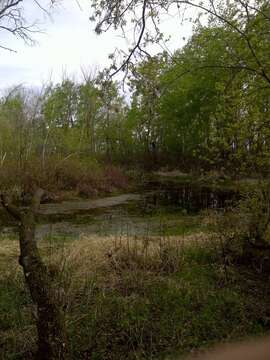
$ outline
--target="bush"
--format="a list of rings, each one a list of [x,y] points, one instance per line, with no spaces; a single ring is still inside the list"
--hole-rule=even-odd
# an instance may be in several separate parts
[[[16,189],[20,192],[31,193],[34,187],[38,186],[50,192],[58,193],[65,192],[71,192],[75,195],[84,196],[88,197],[93,196],[100,192],[106,193],[111,192],[117,188],[126,188],[128,183],[127,178],[120,169],[111,165],[110,166],[97,163],[94,159],[81,159],[75,156],[60,159],[52,156],[44,165],[40,159],[34,158],[26,162],[23,168],[18,168],[17,162],[8,162],[1,168],[0,177],[0,183],[1,189],[10,191]]]
[[[221,244],[223,254],[226,258],[226,261],[235,261],[247,265],[251,265],[261,272],[270,270],[268,263],[270,258],[270,184],[265,182],[260,182],[257,187],[248,189],[242,194],[242,198],[236,207],[232,208],[217,216],[217,233]]]

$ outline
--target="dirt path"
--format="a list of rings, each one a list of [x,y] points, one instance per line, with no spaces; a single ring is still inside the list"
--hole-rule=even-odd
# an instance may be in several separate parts
[[[60,203],[42,204],[40,207],[39,213],[42,215],[66,214],[75,213],[81,211],[85,211],[93,209],[101,208],[105,208],[119,205],[124,204],[130,201],[136,201],[140,199],[140,195],[136,194],[121,194],[123,195],[109,197],[93,200],[66,201]]]

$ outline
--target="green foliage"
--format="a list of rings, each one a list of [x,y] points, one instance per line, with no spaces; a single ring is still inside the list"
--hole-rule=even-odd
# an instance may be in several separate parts
[[[262,31],[270,26],[268,14],[270,8],[264,1],[247,14],[237,1],[227,5],[219,4],[220,17],[213,16],[206,27],[197,23],[192,37],[182,49],[176,52],[171,59],[164,55],[160,55],[138,65],[130,81],[133,90],[132,105],[128,119],[133,125],[133,131],[136,135],[133,139],[133,145],[141,155],[144,151],[145,161],[149,161],[150,143],[155,142],[155,160],[174,162],[183,167],[226,168],[237,173],[267,172],[269,160],[269,128],[266,120],[269,116],[269,58],[268,54],[269,48],[264,43],[268,41],[267,32]]]
[[[76,85],[72,81],[68,80],[64,80],[61,84],[57,85],[51,89],[48,89],[47,98],[43,107],[43,112],[47,123],[56,127],[65,128],[74,127],[77,98]]]
[[[255,1],[254,7],[245,8],[242,2],[234,1],[225,4],[218,1],[219,5],[203,26],[199,20],[194,24],[193,34],[184,47],[171,54],[161,53],[132,65],[128,78],[129,94],[123,97],[119,84],[106,76],[105,71],[93,76],[88,76],[80,83],[67,78],[58,84],[50,84],[39,94],[18,86],[0,98],[0,168],[8,161],[14,161],[19,169],[24,169],[33,157],[41,157],[44,168],[51,158],[65,159],[70,156],[78,156],[126,165],[138,164],[150,168],[162,166],[178,166],[188,170],[218,170],[223,168],[234,175],[261,173],[267,175],[269,171],[269,149],[270,73],[268,36],[270,26],[269,5],[266,1]],[[108,12],[113,11],[122,4],[118,1],[114,10],[109,7]],[[92,5],[98,8],[99,0]],[[142,5],[135,0],[134,5]],[[157,2],[161,8],[165,4]],[[156,17],[158,13],[150,15]]]
[[[98,176],[94,164],[97,163],[113,161],[121,157],[120,152],[124,152],[123,144],[119,142],[119,138],[125,138],[121,123],[124,117],[125,107],[123,99],[119,94],[118,85],[112,82],[104,83],[103,78],[85,79],[87,80],[79,84],[65,78],[60,84],[47,86],[41,94],[21,87],[17,87],[11,90],[0,99],[0,180],[1,186],[7,186],[11,187],[17,184],[24,186],[28,179],[30,185],[36,183],[48,189],[58,184],[58,190],[68,189],[77,191],[80,187],[79,193],[91,194],[99,185],[95,183],[100,182],[99,187],[108,187],[111,179],[101,179],[106,170]],[[123,177],[119,175],[117,179],[121,182]],[[112,182],[118,183],[113,175]],[[57,172],[62,175],[57,179]],[[93,180],[91,185],[89,179]]]
[[[15,161],[21,170],[33,155],[42,157],[44,169],[46,161],[55,156],[62,158],[74,154],[121,163],[136,163],[151,167],[164,164],[192,169],[204,168],[212,169],[224,167],[230,171],[238,174],[255,173],[268,173],[269,165],[269,91],[270,78],[269,30],[270,26],[268,1],[254,1],[253,7],[237,0],[225,3],[221,1],[196,3],[191,1],[187,5],[204,10],[208,15],[208,23],[200,21],[200,13],[195,21],[193,34],[184,47],[171,55],[162,53],[132,65],[128,80],[131,100],[129,106],[120,94],[119,84],[106,77],[105,71],[91,77],[84,74],[84,81],[79,83],[67,78],[55,85],[49,84],[40,95],[18,86],[0,99],[0,167],[7,161]],[[98,20],[106,14],[102,22],[97,25],[97,32],[102,31],[102,25],[126,27],[126,16],[133,8],[125,7],[125,1],[117,1],[110,4],[94,0],[92,7]],[[161,10],[169,11],[174,1],[158,1],[155,5],[155,11],[148,14],[154,21],[158,19]],[[164,38],[157,26],[156,35],[148,33],[144,43],[157,42]],[[141,2],[133,1],[134,8],[142,6]]]

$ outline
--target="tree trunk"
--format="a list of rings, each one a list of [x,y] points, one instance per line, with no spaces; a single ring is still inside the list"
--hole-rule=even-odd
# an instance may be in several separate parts
[[[36,358],[39,360],[65,360],[69,358],[65,322],[64,315],[59,297],[58,291],[54,284],[46,265],[42,262],[35,239],[35,214],[38,209],[43,192],[40,188],[35,194],[32,200],[32,204],[27,212],[20,211],[18,208],[7,202],[3,196],[1,196],[2,204],[6,209],[15,219],[19,221],[20,255],[19,262],[23,269],[26,283],[30,291],[31,297],[34,303],[37,307],[37,318],[36,322],[38,335],[38,350]]]

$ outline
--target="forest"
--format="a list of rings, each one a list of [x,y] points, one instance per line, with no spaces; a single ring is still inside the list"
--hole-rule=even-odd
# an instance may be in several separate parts
[[[38,359],[42,360],[89,359],[142,359],[184,359],[188,356],[200,356],[216,345],[264,337],[270,330],[270,291],[269,287],[270,263],[270,5],[266,0],[195,1],[153,0],[112,1],[94,0],[89,2],[96,33],[100,36],[110,29],[121,29],[126,33],[127,24],[133,24],[137,37],[128,52],[110,54],[111,66],[94,71],[81,68],[79,77],[63,75],[60,82],[48,81],[38,88],[20,84],[1,90],[0,100],[0,359]],[[172,7],[182,14],[188,9],[194,10],[193,27],[192,34],[179,49],[150,54],[147,49],[165,39],[159,24],[163,13],[169,12]],[[32,37],[23,14],[23,1],[5,0],[0,3],[0,30],[10,32],[25,41]],[[252,359],[260,359],[256,353]]]

